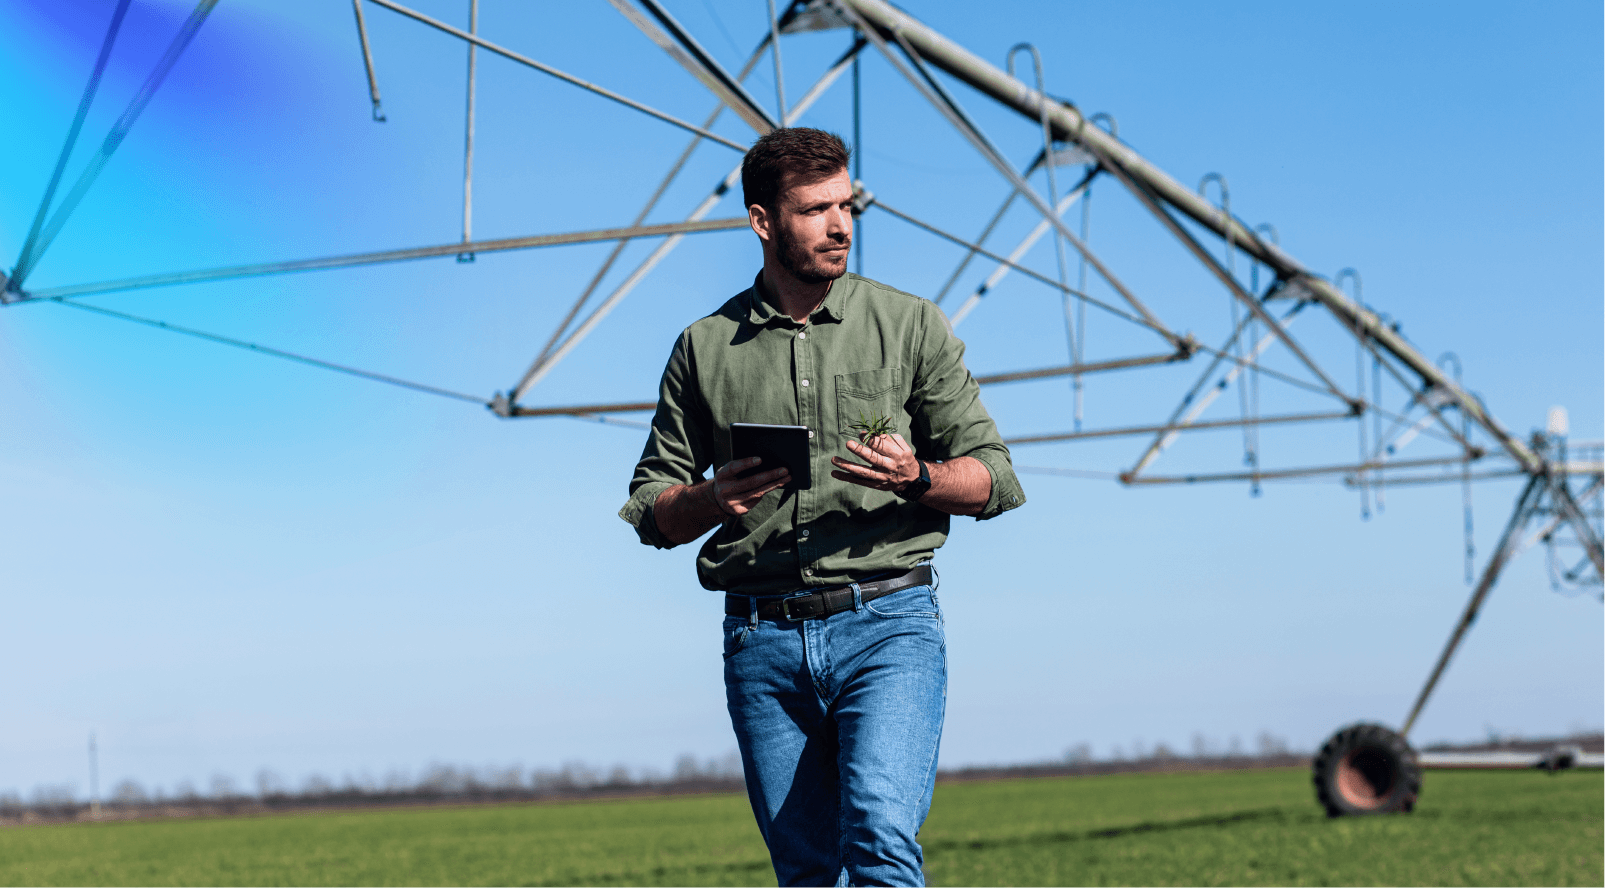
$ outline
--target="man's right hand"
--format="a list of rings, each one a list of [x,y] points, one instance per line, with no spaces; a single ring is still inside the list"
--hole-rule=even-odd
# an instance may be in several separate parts
[[[784,485],[789,477],[789,471],[783,466],[772,470],[756,473],[746,478],[737,478],[738,474],[761,464],[761,457],[750,457],[740,460],[733,460],[718,470],[709,483],[709,495],[715,506],[722,515],[720,520],[743,515],[757,505],[764,495]]]
[[[690,485],[677,485],[664,490],[654,502],[653,515],[659,529],[672,543],[681,544],[693,541],[714,527],[748,512],[767,494],[785,484],[789,477],[788,469],[781,467],[740,479],[736,475],[760,464],[760,458],[752,457],[733,461],[720,468],[710,480]]]

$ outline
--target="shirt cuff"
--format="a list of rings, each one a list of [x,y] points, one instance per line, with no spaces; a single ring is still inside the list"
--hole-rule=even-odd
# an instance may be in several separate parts
[[[986,466],[992,478],[991,494],[983,510],[975,516],[977,520],[986,520],[1023,505],[1026,499],[1007,453],[987,446],[965,455],[976,459]]]
[[[674,485],[667,481],[646,482],[635,490],[618,514],[621,519],[634,526],[642,543],[661,549],[672,548],[678,544],[669,540],[658,528],[653,509],[656,500],[661,493]]]

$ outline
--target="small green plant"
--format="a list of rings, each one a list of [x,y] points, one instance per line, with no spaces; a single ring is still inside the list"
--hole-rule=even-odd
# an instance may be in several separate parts
[[[861,441],[866,441],[872,438],[894,433],[896,427],[890,418],[883,416],[878,412],[872,412],[868,417],[861,410],[857,419],[850,424],[849,428],[856,432]]]

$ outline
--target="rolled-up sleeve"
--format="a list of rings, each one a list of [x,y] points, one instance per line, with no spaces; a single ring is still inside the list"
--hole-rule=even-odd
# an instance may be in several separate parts
[[[656,499],[671,486],[698,483],[713,459],[708,434],[707,410],[698,393],[687,336],[683,333],[677,342],[662,376],[658,403],[647,441],[630,483],[630,497],[618,513],[621,519],[634,526],[642,543],[665,549],[677,545],[662,534],[652,513]]]
[[[944,460],[967,456],[975,458],[987,468],[992,478],[989,500],[976,518],[983,521],[1023,505],[1026,497],[1012,466],[1010,454],[979,397],[979,387],[963,363],[964,344],[950,330],[939,308],[922,300],[918,352],[913,357],[915,372],[909,407],[914,422],[915,446],[920,455]]]

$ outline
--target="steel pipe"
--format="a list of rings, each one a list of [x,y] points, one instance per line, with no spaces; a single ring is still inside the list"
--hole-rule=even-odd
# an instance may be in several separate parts
[[[243,265],[133,277],[103,282],[41,289],[21,294],[21,301],[68,298],[124,290],[226,279],[350,267],[387,262],[455,255],[466,250],[479,253],[651,237],[734,230],[749,227],[745,216],[701,221],[683,222],[487,240],[301,260]]]
[[[1253,230],[1217,209],[1110,134],[1092,124],[1074,107],[1054,100],[1005,73],[884,0],[830,0],[879,30],[884,38],[899,38],[913,45],[927,61],[1035,122],[1045,113],[1057,139],[1076,143],[1094,153],[1107,166],[1117,165],[1167,203],[1275,271],[1280,278],[1299,280],[1317,300],[1348,326],[1358,328],[1409,367],[1428,384],[1443,389],[1451,400],[1499,443],[1529,472],[1540,471],[1544,460],[1509,432],[1471,396],[1399,335],[1388,329],[1377,315],[1351,301],[1275,245],[1262,240]]]

